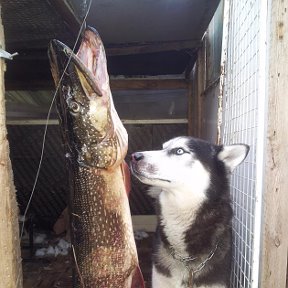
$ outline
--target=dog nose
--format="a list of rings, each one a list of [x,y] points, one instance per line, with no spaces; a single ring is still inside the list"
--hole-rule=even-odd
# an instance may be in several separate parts
[[[139,161],[144,158],[144,157],[143,153],[139,152],[136,152],[131,155],[132,160],[137,161]]]

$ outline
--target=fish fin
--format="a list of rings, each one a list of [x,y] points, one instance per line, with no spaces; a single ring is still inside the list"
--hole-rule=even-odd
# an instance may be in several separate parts
[[[139,266],[139,264],[134,271],[134,274],[132,280],[131,288],[145,288],[145,284],[144,280],[143,275]]]

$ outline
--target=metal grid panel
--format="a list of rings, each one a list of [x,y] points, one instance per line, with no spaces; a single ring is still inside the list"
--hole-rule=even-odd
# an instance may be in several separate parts
[[[1,0],[3,24],[5,28],[5,39],[7,47],[13,50],[13,49],[42,48],[46,48],[50,40],[54,38],[59,38],[63,41],[72,36],[66,25],[64,25],[63,20],[57,12],[47,1],[23,0]]]
[[[48,126],[44,156],[42,166],[29,212],[35,216],[35,224],[42,228],[51,228],[67,204],[67,198],[69,194],[69,188],[67,180],[67,171],[65,161],[60,129],[58,125],[52,125]],[[12,164],[15,185],[17,189],[17,196],[20,212],[23,213],[25,209],[34,183],[36,172],[38,166],[44,129],[44,125],[8,125],[8,137],[10,145],[10,156]],[[139,151],[157,149],[161,148],[162,143],[173,137],[187,134],[187,124],[144,124],[132,125],[130,124],[125,126],[129,135],[129,145],[126,159],[128,163],[132,152]],[[143,186],[135,177],[131,177],[132,183],[132,190],[129,197],[131,209],[133,215],[146,215],[155,214],[151,197],[147,195],[147,187]]]
[[[59,126],[51,125],[48,129],[44,156],[38,182],[29,212],[35,216],[35,224],[42,226],[41,228],[51,227],[57,219],[66,206],[66,201],[68,193],[68,186],[63,147],[61,143],[61,138]],[[44,126],[12,126],[8,125],[8,138],[10,145],[10,155],[14,177],[14,181],[17,191],[17,198],[21,214],[23,214],[27,204],[34,182],[39,160],[43,136]]]
[[[261,30],[260,20],[261,0],[255,0],[243,1],[231,0],[230,3],[227,55],[226,73],[224,85],[223,118],[223,143],[227,144],[236,143],[245,143],[250,145],[250,152],[244,163],[235,170],[231,178],[231,192],[234,210],[233,231],[233,259],[231,281],[231,287],[257,287],[258,277],[259,261],[254,248],[259,244],[259,235],[261,219],[258,205],[261,205],[259,198],[256,180],[257,169],[262,169],[258,164],[257,158],[259,154],[258,147],[258,142],[264,139],[257,139],[262,125],[259,121],[259,114],[264,112],[259,110],[260,65],[261,43]]]

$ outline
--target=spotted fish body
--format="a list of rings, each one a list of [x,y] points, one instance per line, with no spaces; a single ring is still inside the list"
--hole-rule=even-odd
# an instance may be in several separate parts
[[[61,124],[69,172],[70,188],[70,209],[72,248],[75,262],[74,287],[97,288],[130,288],[132,284],[132,277],[137,270],[138,262],[136,247],[133,235],[129,204],[126,193],[122,163],[127,152],[128,142],[127,133],[120,120],[114,107],[110,89],[104,47],[97,31],[89,27],[85,32],[79,50],[76,55],[64,44],[56,40],[51,41],[48,52],[50,60],[52,75],[57,86],[69,59],[71,60],[61,81],[59,94],[57,100],[57,108]]]

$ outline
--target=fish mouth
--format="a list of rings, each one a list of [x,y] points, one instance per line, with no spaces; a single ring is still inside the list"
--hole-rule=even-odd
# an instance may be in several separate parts
[[[62,79],[64,79],[77,77],[81,84],[87,88],[88,83],[89,90],[91,90],[99,96],[103,95],[102,91],[106,86],[104,85],[109,85],[109,79],[106,67],[106,63],[102,66],[99,59],[106,59],[106,57],[100,57],[101,52],[105,54],[104,46],[101,39],[97,31],[93,27],[88,27],[84,32],[81,44],[77,53],[76,54],[66,45],[60,41],[55,39],[50,42],[48,50],[48,56],[50,60],[52,75],[57,86]],[[73,82],[76,79],[69,79]],[[84,81],[87,84],[83,85]]]

